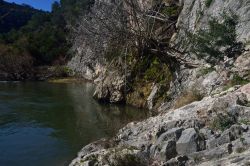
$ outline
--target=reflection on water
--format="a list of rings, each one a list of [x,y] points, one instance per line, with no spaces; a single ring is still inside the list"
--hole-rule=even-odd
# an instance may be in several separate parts
[[[66,165],[77,153],[84,145],[103,137],[110,137],[120,128],[130,121],[145,118],[146,115],[144,111],[126,106],[102,105],[92,99],[93,87],[91,83],[54,84],[42,82],[38,83],[0,83],[0,165],[7,166],[57,166]]]

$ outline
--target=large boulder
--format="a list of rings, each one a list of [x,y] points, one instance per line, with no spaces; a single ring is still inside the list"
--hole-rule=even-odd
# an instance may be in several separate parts
[[[181,136],[179,140],[177,141],[176,145],[177,153],[180,155],[188,155],[192,153],[199,151],[197,150],[202,150],[204,147],[205,142],[202,139],[199,135],[194,128],[190,128],[183,131]]]
[[[240,87],[240,91],[246,95],[247,97],[248,102],[250,102],[250,84],[248,84],[246,85],[241,88]]]
[[[238,75],[242,77],[250,80],[250,52],[248,51],[237,58],[234,64],[235,69],[234,69],[236,73],[237,71]]]

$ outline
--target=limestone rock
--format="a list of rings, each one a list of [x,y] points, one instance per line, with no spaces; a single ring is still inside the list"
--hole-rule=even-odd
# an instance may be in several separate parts
[[[247,77],[245,78],[250,79],[250,52],[247,52],[243,54],[237,58],[234,64],[234,65],[236,69],[236,70],[241,77]]]
[[[248,103],[249,101],[250,103],[250,84],[248,84],[244,86],[239,90],[247,96]]]
[[[185,31],[187,30],[191,32],[194,32],[202,28],[203,29],[207,28],[209,22],[209,18],[214,17],[218,18],[220,22],[222,20],[221,15],[224,12],[232,12],[239,16],[239,23],[236,29],[237,35],[237,39],[240,41],[244,42],[249,40],[250,38],[250,33],[248,29],[250,28],[250,22],[244,20],[248,20],[248,19],[250,12],[248,9],[249,5],[248,1],[244,1],[226,0],[223,1],[219,0],[213,0],[209,6],[206,5],[206,1],[204,0],[184,0],[183,3],[183,9],[179,17],[179,19],[177,25],[181,29],[177,35],[177,41],[179,41],[183,39],[183,35],[185,35]]]
[[[176,145],[177,149],[177,153],[181,155],[185,155],[198,151],[197,141],[198,137],[198,136],[194,128],[191,128],[187,129],[183,131],[181,136],[179,140],[178,140]]]
[[[153,109],[155,102],[154,104],[156,96],[158,91],[159,91],[159,89],[157,85],[154,85],[150,94],[148,98],[147,99],[147,105],[149,110]]]
[[[169,141],[165,142],[163,146],[162,147],[161,152],[160,150],[159,156],[162,161],[166,161],[176,156],[177,155],[176,148],[176,142],[171,140],[172,141]]]
[[[112,103],[117,103],[124,102],[125,98],[124,94],[125,90],[125,80],[123,76],[120,76],[118,72],[114,71],[115,72],[110,72],[106,73],[101,79],[100,77],[98,81],[96,81],[97,84],[96,89],[93,96],[94,96],[94,98],[100,101],[104,101]]]

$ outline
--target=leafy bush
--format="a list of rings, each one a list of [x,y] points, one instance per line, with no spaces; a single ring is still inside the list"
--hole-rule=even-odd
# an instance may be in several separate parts
[[[172,76],[169,70],[169,67],[165,64],[160,62],[158,58],[155,57],[152,61],[149,66],[146,70],[144,74],[144,79],[147,81],[152,81],[158,83],[164,84],[166,82],[170,82],[172,78]]]
[[[0,43],[9,45],[13,48],[22,49],[33,57],[34,61],[34,65],[38,66],[39,65],[51,65],[60,58],[66,60],[68,57],[67,53],[70,46],[66,39],[67,30],[66,29],[66,23],[63,17],[63,13],[61,9],[59,3],[53,5],[53,9],[52,13],[44,12],[38,12],[29,20],[27,24],[18,30],[13,30],[8,33],[2,34],[0,36]]]
[[[213,1],[214,0],[206,0],[205,5],[207,5],[205,6],[209,8]]]

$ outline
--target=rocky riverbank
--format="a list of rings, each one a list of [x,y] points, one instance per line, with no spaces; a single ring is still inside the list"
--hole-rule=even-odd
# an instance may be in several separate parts
[[[38,67],[30,68],[30,70],[24,71],[21,73],[22,72],[10,73],[9,71],[9,73],[1,71],[0,72],[0,81],[43,81],[51,79],[68,77],[71,76],[71,70],[68,68],[64,66],[40,66],[42,67]]]
[[[157,165],[245,165],[249,164],[250,144],[250,132],[249,128],[250,110],[250,84],[240,87],[235,87],[212,96],[206,97],[203,100],[189,104],[179,109],[165,110],[157,116],[153,117],[141,122],[134,122],[129,124],[124,128],[120,130],[116,137],[110,140],[102,140],[84,147],[79,153],[77,158],[70,165],[84,165]]]

